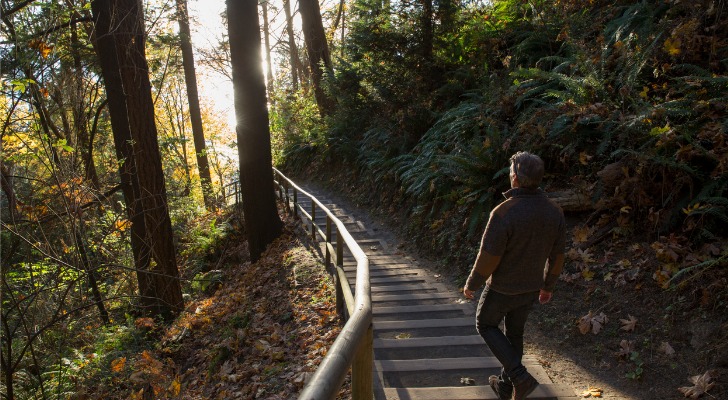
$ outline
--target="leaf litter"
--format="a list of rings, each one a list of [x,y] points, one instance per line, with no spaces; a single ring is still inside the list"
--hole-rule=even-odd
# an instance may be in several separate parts
[[[115,359],[110,365],[115,381],[126,384],[97,389],[95,395],[111,399],[123,398],[136,399],[158,398],[191,399],[263,398],[268,399],[294,399],[312,376],[341,329],[335,306],[335,288],[323,266],[292,230],[296,229],[289,220],[283,233],[267,250],[256,263],[248,262],[225,266],[223,283],[213,295],[189,302],[180,316],[162,333],[156,348],[145,350],[135,356]],[[348,377],[341,394],[346,397],[351,391]],[[140,320],[136,323],[142,328],[149,328],[150,320]]]

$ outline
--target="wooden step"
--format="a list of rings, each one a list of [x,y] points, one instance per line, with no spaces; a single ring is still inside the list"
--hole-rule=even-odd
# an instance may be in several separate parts
[[[421,388],[385,388],[384,390],[387,400],[442,400],[446,399],[459,400],[498,400],[498,397],[490,386],[465,386],[461,387],[443,387]],[[573,391],[562,385],[552,384],[540,384],[528,398],[533,400],[558,399],[578,399]]]
[[[447,292],[442,293],[422,293],[393,295],[393,294],[372,295],[372,302],[374,303],[378,302],[399,301],[413,301],[420,300],[443,299],[453,299],[461,297],[457,293]]]
[[[417,347],[430,347],[453,346],[486,345],[481,336],[477,335],[469,335],[467,336],[452,336],[430,337],[419,338],[399,339],[375,339],[373,344],[374,348],[394,348]]]
[[[376,293],[399,292],[405,292],[434,293],[438,288],[431,286],[420,283],[389,285],[374,286],[372,282],[371,292],[372,294]]]
[[[398,330],[417,329],[428,328],[451,327],[460,327],[464,326],[473,327],[475,326],[475,319],[472,317],[464,317],[462,318],[453,318],[433,319],[419,320],[397,321],[387,321],[375,322],[373,325],[374,330]]]
[[[421,276],[416,276],[408,275],[410,276],[390,277],[370,277],[370,284],[373,286],[379,285],[396,284],[421,284],[426,281],[426,278]]]
[[[409,270],[413,270],[413,266],[405,264],[386,265],[371,263],[371,259],[369,267],[370,272],[381,271]],[[345,272],[352,272],[356,271],[356,264],[355,260],[350,262],[345,262],[343,267]]]
[[[392,270],[382,269],[378,269],[374,271],[370,270],[370,277],[371,279],[387,277],[410,277],[425,276],[424,271],[420,270],[410,269],[400,269]],[[347,277],[356,277],[356,270],[354,269],[349,271],[345,271]]]
[[[460,357],[460,358],[426,359],[402,360],[374,360],[377,370],[384,372],[423,371],[460,370],[469,369],[488,369],[501,368],[500,362],[494,357]]]
[[[453,311],[453,315],[459,316],[459,312],[471,314],[475,311],[472,306],[468,304],[452,304],[424,305],[403,306],[381,307],[377,307],[373,308],[373,316],[380,316],[394,314],[423,313],[445,311]]]

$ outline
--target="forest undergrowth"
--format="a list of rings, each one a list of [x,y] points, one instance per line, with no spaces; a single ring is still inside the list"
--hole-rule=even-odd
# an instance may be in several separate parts
[[[307,239],[307,235],[298,233],[297,221],[287,220],[283,233],[254,264],[248,261],[247,245],[240,220],[242,211],[237,210],[222,218],[231,228],[215,242],[203,247],[204,251],[186,253],[185,266],[197,265],[197,278],[193,279],[184,311],[169,325],[158,324],[150,318],[135,318],[104,336],[105,346],[79,350],[89,353],[87,363],[79,366],[73,399],[219,399],[240,398],[290,399],[298,393],[313,373],[340,331],[341,324],[336,314],[333,283]],[[197,221],[203,226],[222,216],[214,213]],[[349,386],[348,381],[342,389],[342,395],[347,396]]]

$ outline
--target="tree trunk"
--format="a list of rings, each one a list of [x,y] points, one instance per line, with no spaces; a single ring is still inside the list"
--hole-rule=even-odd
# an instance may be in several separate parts
[[[267,89],[270,101],[273,98],[269,96],[273,93],[273,78],[271,57],[270,34],[269,30],[268,9],[268,0],[261,1],[263,16],[263,24],[264,40],[266,59],[267,75],[266,73],[267,81]]]
[[[288,38],[290,62],[292,87],[294,93],[298,91],[299,76],[298,78],[299,59],[297,45],[296,43],[293,28],[293,22],[290,7],[290,0],[284,0],[284,9],[286,17],[286,30]]]
[[[87,281],[100,316],[101,322],[105,325],[110,325],[109,315],[104,304],[102,295],[98,285],[98,277],[96,271],[89,256],[83,233],[83,220],[80,219],[74,223],[74,233],[75,243],[78,250],[82,266],[87,275]]]
[[[271,148],[265,85],[261,64],[261,39],[256,2],[248,0],[226,0],[228,21],[237,21],[228,25],[234,92],[234,103],[237,123],[236,127],[239,156],[239,172],[243,202],[243,209],[251,259],[256,262],[267,246],[281,233],[282,223],[277,212],[273,181]]]
[[[299,0],[299,10],[301,14],[302,26],[308,54],[316,101],[320,112],[322,116],[330,115],[334,109],[334,100],[324,91],[323,84],[324,69],[330,73],[332,70],[332,65],[327,41],[322,21],[318,0]]]
[[[15,193],[13,185],[13,178],[11,174],[10,169],[6,166],[6,162],[0,159],[0,187],[3,192],[6,196],[8,204],[8,209],[13,222],[18,214],[18,202]]]
[[[89,140],[88,121],[87,115],[84,108],[85,104],[85,99],[83,87],[83,78],[84,74],[79,50],[80,46],[78,36],[77,25],[75,22],[71,24],[71,48],[74,74],[73,79],[74,88],[73,109],[73,123],[76,134],[86,181],[90,182],[94,190],[100,190],[100,184],[93,156],[93,143]]]
[[[196,157],[204,201],[208,210],[214,208],[214,198],[209,164],[207,153],[200,107],[191,38],[188,15],[187,0],[176,0],[178,22],[179,24],[183,64],[189,107]]]
[[[91,5],[96,26],[97,50],[106,87],[117,155],[120,162],[121,183],[131,224],[131,237],[142,307],[147,315],[162,316],[166,320],[182,309],[183,304],[174,248],[157,137],[148,71],[144,50],[145,43],[141,0],[94,0]]]
[[[432,63],[433,53],[433,38],[434,34],[433,27],[433,0],[422,0],[422,15],[421,19],[422,39],[422,56],[424,61],[423,65],[426,70],[425,80],[429,78],[429,75],[427,70]]]

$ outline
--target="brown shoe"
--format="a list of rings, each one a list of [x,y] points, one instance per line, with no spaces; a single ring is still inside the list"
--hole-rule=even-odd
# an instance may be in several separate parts
[[[539,384],[535,378],[526,372],[526,378],[520,379],[518,383],[514,383],[512,400],[523,400],[527,398],[527,396],[531,394]]]
[[[492,389],[498,396],[499,400],[510,400],[512,396],[513,386],[507,384],[501,380],[499,376],[491,375],[489,378],[489,383]]]

